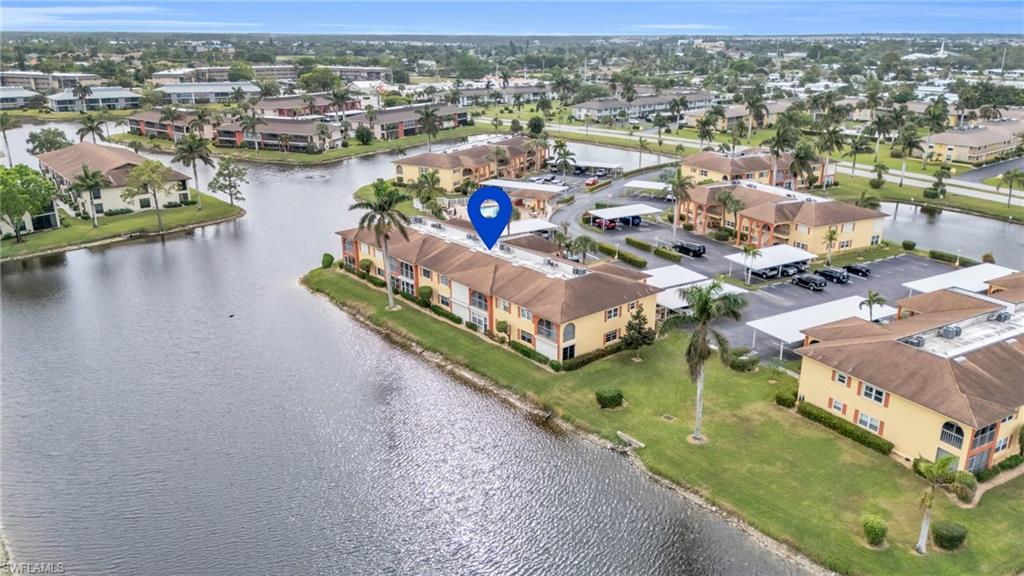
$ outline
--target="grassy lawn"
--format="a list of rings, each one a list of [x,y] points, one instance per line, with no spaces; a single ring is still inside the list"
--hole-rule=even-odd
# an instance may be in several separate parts
[[[353,195],[356,200],[365,201],[372,201],[375,195],[373,194],[372,183],[360,187],[355,191]],[[419,213],[413,206],[411,201],[400,202],[397,207],[399,211],[407,215],[411,216]]]
[[[81,120],[86,114],[77,111],[65,112],[54,112],[47,110],[21,109],[15,110],[8,110],[11,116],[19,120],[42,122],[67,122],[72,121],[76,122]],[[111,110],[108,112],[110,119],[126,117],[138,112],[140,110]]]
[[[949,193],[944,199],[924,200],[922,189],[908,186],[900,189],[896,183],[888,182],[878,191],[869,187],[868,179],[841,173],[836,176],[839,186],[828,189],[827,196],[837,199],[853,201],[859,198],[862,191],[866,190],[868,195],[873,195],[884,201],[908,202],[912,200],[917,203],[921,203],[1005,219],[1010,217],[1018,221],[1024,219],[1024,206],[1008,206],[1003,202],[998,202]]]
[[[921,158],[908,158],[906,166],[908,175],[924,175],[932,177],[942,164],[941,162],[927,162],[923,168]],[[898,176],[901,172],[903,159],[890,157],[891,147],[887,142],[882,142],[879,148],[878,161],[891,168],[889,174]],[[875,163],[873,151],[857,155],[857,169],[871,170]],[[955,163],[950,164],[958,173],[963,173],[973,169],[970,165]],[[841,159],[852,163],[853,158],[847,151]]]
[[[5,258],[25,255],[57,248],[69,247],[141,232],[155,232],[159,230],[156,215],[153,210],[117,216],[104,216],[99,219],[100,226],[94,229],[90,220],[84,220],[61,212],[61,222],[68,225],[60,229],[48,230],[26,235],[23,242],[17,243],[14,239],[4,240],[0,244],[0,256]],[[240,213],[241,209],[215,197],[203,194],[203,208],[200,212],[196,206],[190,206],[160,210],[165,229],[217,220]]]
[[[552,139],[563,139],[569,141],[573,141],[596,144],[602,144],[638,150],[640,145],[637,139],[625,137],[620,138],[611,136],[596,134],[585,135],[572,132],[563,132],[555,130],[545,130]],[[675,148],[676,144],[663,143],[660,147],[654,137],[647,137],[650,152],[679,157],[680,153]],[[637,166],[622,166],[625,171],[636,170]],[[692,148],[686,151],[693,152]]]
[[[439,76],[432,76],[410,75],[409,79],[411,84],[438,83],[452,80],[452,78],[448,78]]]
[[[308,286],[359,311],[372,322],[408,337],[519,394],[534,396],[542,404],[558,411],[565,419],[614,442],[620,429],[648,445],[637,453],[653,472],[697,491],[714,504],[735,512],[771,537],[791,544],[820,563],[845,573],[911,575],[1012,574],[1024,568],[1020,547],[1024,509],[1024,480],[1017,479],[987,493],[976,510],[959,509],[944,497],[937,498],[934,518],[963,522],[970,530],[966,549],[956,553],[934,551],[922,558],[912,553],[920,520],[918,502],[925,484],[902,465],[772,404],[774,390],[793,381],[789,377],[768,369],[750,374],[729,373],[716,362],[709,363],[706,386],[705,425],[710,444],[694,447],[684,440],[692,425],[694,392],[682,360],[684,334],[671,335],[643,352],[644,361],[638,364],[622,353],[573,372],[554,374],[519,356],[402,301],[402,310],[387,313],[385,294],[336,269],[316,269],[304,277]],[[880,514],[888,520],[890,548],[881,552],[864,546],[858,519],[865,512]],[[594,390],[611,385],[622,388],[629,405],[625,410],[603,411],[595,404]],[[660,417],[668,412],[678,419],[670,423]]]
[[[272,150],[256,150],[248,148],[213,147],[214,154],[250,161],[265,161],[298,164],[314,164],[344,159],[352,156],[404,149],[426,144],[426,135],[414,135],[395,140],[376,140],[367,145],[362,145],[352,140],[349,147],[330,150],[323,153],[313,154],[301,152],[288,152]],[[440,132],[431,142],[455,140],[474,135],[494,133],[495,129],[489,124],[481,123],[474,126],[465,126]],[[141,142],[145,147],[167,150],[173,149],[173,144],[169,141],[156,138],[152,139],[134,134],[118,134],[110,137],[111,141],[125,143],[132,141]],[[498,131],[508,130],[506,125]]]

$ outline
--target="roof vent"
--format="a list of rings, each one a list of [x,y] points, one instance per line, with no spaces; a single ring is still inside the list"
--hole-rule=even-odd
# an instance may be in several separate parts
[[[509,253],[513,252],[512,251],[511,247],[506,244],[502,243],[503,244],[499,244],[499,250],[503,252]]]
[[[959,337],[962,333],[961,327],[954,325],[949,325],[941,328],[939,332],[940,336],[947,339],[953,339]]]
[[[588,270],[586,268],[574,267],[572,271],[574,275],[580,276],[586,274]]]
[[[1005,343],[1010,344],[1015,344],[1018,342],[1017,338],[1010,338],[1005,341]]]
[[[954,362],[959,363],[957,364],[962,364],[967,361],[967,360],[966,356],[958,356],[954,358]]]
[[[419,216],[415,216],[412,218],[412,222],[416,224],[423,224],[424,222],[423,218]]]
[[[443,225],[437,222],[434,222],[429,225],[433,228],[438,229],[440,230],[443,229]]]
[[[905,343],[911,346],[920,348],[924,346],[925,340],[922,336],[911,336],[904,340]]]
[[[1010,312],[1004,310],[999,312],[994,315],[991,319],[997,322],[1007,322],[1011,320],[1012,316]]]
[[[467,233],[466,235],[466,239],[473,241],[475,241],[478,239],[477,238],[476,234],[472,233]]]

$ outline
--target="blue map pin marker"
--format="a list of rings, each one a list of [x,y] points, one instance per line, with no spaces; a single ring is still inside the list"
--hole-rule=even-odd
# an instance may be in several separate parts
[[[485,186],[476,190],[470,197],[467,204],[467,210],[471,221],[477,233],[489,250],[493,247],[510,221],[513,208],[511,200],[504,190],[499,187],[491,186]],[[497,208],[496,215],[494,209],[484,210],[482,205],[489,200],[496,202]]]

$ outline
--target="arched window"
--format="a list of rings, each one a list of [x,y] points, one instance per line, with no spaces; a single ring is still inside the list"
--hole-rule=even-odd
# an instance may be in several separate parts
[[[941,441],[957,448],[961,448],[963,443],[964,435],[963,429],[958,425],[956,423],[947,421],[947,422],[943,424],[940,436]]]
[[[575,327],[573,323],[568,323],[570,324],[565,325],[563,332],[563,340],[566,341],[574,340],[575,336]]]

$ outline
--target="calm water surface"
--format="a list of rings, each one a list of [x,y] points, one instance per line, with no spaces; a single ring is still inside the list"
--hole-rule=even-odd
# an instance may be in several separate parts
[[[244,219],[188,234],[6,264],[2,267],[2,519],[16,559],[27,562],[63,562],[68,574],[226,575],[243,574],[801,574],[755,544],[741,532],[656,485],[614,453],[541,427],[501,402],[459,384],[417,358],[392,347],[319,298],[309,295],[295,282],[327,250],[338,252],[334,231],[354,224],[356,215],[347,211],[353,190],[373,178],[392,174],[389,155],[318,168],[252,167]],[[26,128],[8,134],[13,147],[22,145]]]

